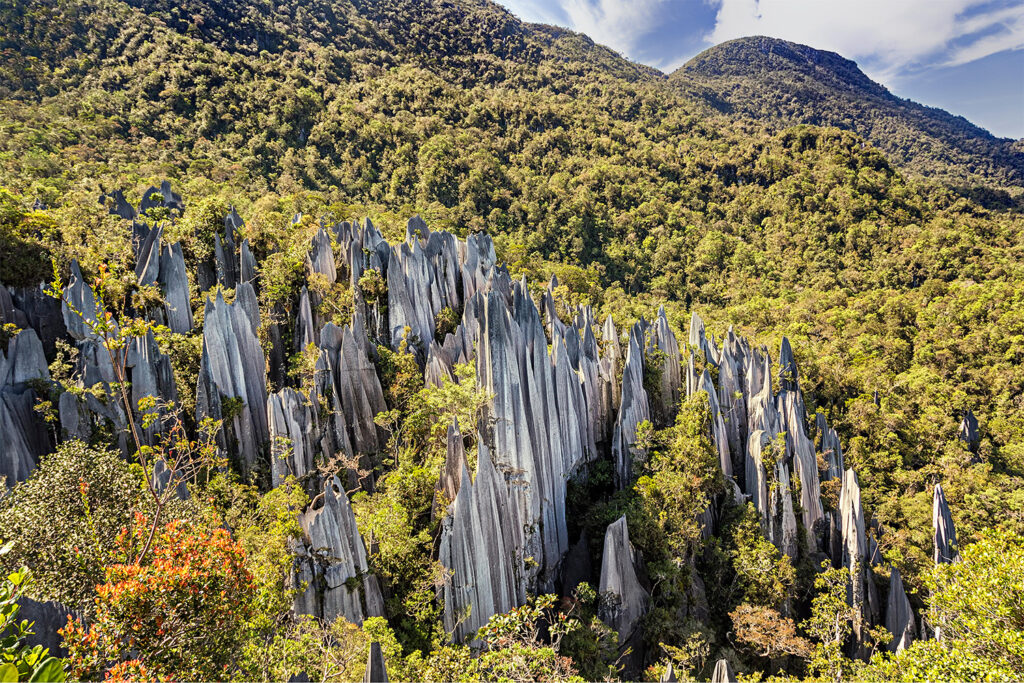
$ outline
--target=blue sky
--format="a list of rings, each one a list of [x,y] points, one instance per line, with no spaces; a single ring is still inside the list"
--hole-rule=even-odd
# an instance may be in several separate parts
[[[858,62],[862,70],[895,94],[963,116],[999,136],[1024,139],[1024,0],[497,0],[526,21],[554,24],[584,33],[633,60],[670,72],[707,47],[734,38],[752,35],[767,35],[833,51]]]

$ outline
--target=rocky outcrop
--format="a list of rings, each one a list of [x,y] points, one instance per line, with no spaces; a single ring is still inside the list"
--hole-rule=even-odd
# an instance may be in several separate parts
[[[805,431],[804,420],[806,414],[801,393],[794,380],[783,380],[783,384],[791,386],[779,393],[777,402],[782,422],[782,427],[786,434],[786,455],[800,481],[800,501],[803,525],[808,533],[808,540],[813,543],[812,535],[820,538],[822,534],[823,510],[820,495],[820,487],[815,446]],[[796,376],[795,364],[790,360],[789,366],[784,366],[784,372],[792,377]],[[784,349],[788,347],[788,341],[784,340]]]
[[[619,634],[620,647],[625,645],[634,634],[638,621],[647,611],[649,597],[637,578],[635,552],[629,540],[626,518],[623,516],[608,526],[605,536],[599,585],[599,592],[610,597],[602,612],[602,620]]]
[[[313,494],[320,488],[320,480],[316,475],[321,438],[318,405],[295,389],[286,388],[269,395],[267,405],[267,412],[271,450],[271,466],[272,486],[278,486],[289,476],[293,476],[306,483],[307,491]]]
[[[877,612],[877,595],[868,556],[868,547],[863,510],[861,506],[860,489],[853,469],[848,469],[844,476],[840,497],[840,509],[843,544],[843,565],[849,571],[851,581],[848,593],[848,601],[854,609],[855,615],[853,629],[854,645],[853,655],[863,658],[868,655],[867,634],[863,632],[864,624],[870,625]]]
[[[151,186],[143,193],[139,208],[139,213],[144,215],[152,209],[160,207],[175,210],[180,213],[184,210],[184,206],[181,196],[172,191],[170,182],[167,180],[163,180],[159,187]]]
[[[258,311],[255,307],[255,295],[250,284],[240,284],[236,290],[234,303],[228,305],[219,290],[215,299],[207,301],[204,318],[203,341],[196,405],[199,419],[209,417],[226,422],[218,438],[221,448],[236,458],[245,471],[252,471],[267,451],[270,436],[267,415],[266,360],[256,334],[259,324]]]
[[[439,553],[441,564],[452,573],[440,591],[444,606],[443,621],[446,630],[456,642],[474,640],[476,632],[492,615],[503,613],[526,602],[523,560],[523,529],[517,507],[511,499],[504,476],[494,466],[489,449],[478,439],[478,461],[476,479],[471,481],[468,469],[463,466],[459,490],[444,522]]]
[[[712,425],[712,441],[719,455],[719,463],[723,473],[727,477],[732,477],[733,473],[727,433],[724,420],[718,402],[718,395],[708,370],[705,368],[699,381],[699,388],[707,394]]]
[[[456,498],[462,481],[462,473],[468,466],[463,439],[457,420],[448,426],[446,438],[446,456],[444,466],[436,486],[434,499],[432,507],[432,518],[436,517],[439,510],[439,503],[443,501],[443,508],[447,508]]]
[[[49,655],[56,657],[67,657],[67,650],[63,644],[63,638],[57,631],[64,628],[68,625],[69,618],[80,620],[82,615],[60,603],[51,601],[43,602],[37,601],[27,597],[20,597],[17,602],[19,607],[17,622],[26,621],[32,624],[32,633],[24,639],[24,644],[29,647],[41,646],[49,650]]]
[[[9,340],[6,354],[0,349],[0,475],[9,487],[29,476],[40,456],[47,452],[51,446],[45,425],[34,409],[37,396],[31,385],[35,380],[49,384],[50,376],[42,345],[34,330],[26,329],[19,332]]]
[[[387,683],[389,681],[381,648],[379,642],[373,641],[370,645],[366,670],[363,679],[363,683]]]
[[[824,414],[819,412],[815,415],[816,427],[819,437],[819,452],[827,466],[824,476],[825,480],[836,479],[841,479],[845,470],[844,465],[843,450],[837,434],[828,424]]]
[[[612,453],[616,484],[619,489],[627,488],[631,484],[633,477],[632,467],[637,426],[642,422],[650,420],[650,410],[647,394],[643,384],[643,374],[642,333],[639,326],[635,325],[630,336],[623,368],[620,405],[614,429],[612,444]]]
[[[958,434],[959,439],[963,442],[972,453],[977,454],[980,444],[980,434],[978,421],[971,410],[965,411],[959,427]]]
[[[660,306],[653,327],[650,342],[651,348],[660,352],[658,372],[658,395],[652,410],[661,426],[670,425],[674,420],[679,403],[682,381],[679,345],[666,317],[664,306]]]
[[[941,484],[936,483],[933,494],[933,523],[934,545],[934,560],[936,564],[954,562],[959,558],[958,554],[956,536],[953,520]]]
[[[719,659],[716,663],[711,679],[711,683],[736,683],[736,677],[727,659]]]
[[[892,639],[889,643],[888,648],[891,652],[898,652],[907,648],[916,638],[917,630],[911,605],[907,597],[899,571],[895,567],[891,568],[889,590],[887,604],[885,626],[892,635]]]
[[[353,512],[340,480],[336,477],[324,484],[323,491],[298,519],[304,534],[302,547],[298,549],[293,584],[300,591],[295,598],[295,611],[300,614],[310,614],[330,623],[340,616],[360,626],[366,616],[384,616],[383,600],[377,580],[369,571],[364,544],[358,530]]]
[[[165,302],[163,307],[167,326],[175,333],[184,334],[191,332],[193,325],[193,317],[191,307],[189,281],[180,242],[161,247],[158,275],[156,279],[163,292]]]

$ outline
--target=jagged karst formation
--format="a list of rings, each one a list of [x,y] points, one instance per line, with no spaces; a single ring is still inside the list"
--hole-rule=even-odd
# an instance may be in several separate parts
[[[298,548],[293,586],[305,588],[295,598],[296,613],[314,615],[329,623],[341,616],[352,623],[361,624],[365,617],[384,615],[384,606],[378,581],[369,571],[364,543],[359,533],[347,494],[338,478],[325,482],[323,491],[298,518],[305,536],[302,547]],[[350,579],[356,579],[357,586],[351,586]]]
[[[820,411],[809,421],[793,347],[783,337],[774,367],[768,348],[754,346],[731,328],[719,342],[694,312],[682,349],[663,306],[651,324],[642,318],[623,335],[609,315],[599,327],[590,306],[565,311],[556,278],[537,296],[499,264],[489,236],[431,231],[418,216],[407,221],[405,241],[390,246],[370,221],[318,226],[305,259],[306,279],[283,322],[262,321],[257,300],[261,271],[233,207],[197,280],[205,301],[195,415],[225,420],[219,446],[250,474],[264,472],[274,486],[293,474],[315,500],[298,518],[305,536],[295,548],[295,611],[329,621],[341,615],[355,623],[384,613],[384,599],[347,495],[374,482],[357,471],[385,447],[386,437],[373,418],[388,408],[378,367],[378,344],[413,351],[427,385],[456,381],[455,365],[475,361],[477,385],[490,397],[476,424],[448,424],[445,462],[438,476],[432,516],[443,516],[437,556],[449,574],[438,590],[445,628],[455,641],[470,642],[491,616],[523,604],[533,592],[568,591],[591,576],[586,538],[569,538],[567,482],[601,458],[609,458],[617,488],[632,486],[640,424],[671,425],[681,397],[706,392],[711,419],[709,434],[735,502],[750,501],[759,513],[765,536],[790,558],[830,559],[851,573],[850,602],[866,624],[880,624],[883,614],[871,568],[882,563],[871,521],[864,518],[856,474],[845,467],[840,438]],[[23,327],[0,356],[0,463],[9,483],[25,478],[52,443],[34,412],[33,381],[49,382],[45,350],[65,334],[76,344],[79,389],[116,381],[109,356],[90,324],[106,314],[74,262],[61,309],[38,291],[0,289],[2,319]],[[136,283],[159,287],[166,304],[140,313],[182,335],[192,331],[195,319],[181,244],[163,244],[163,227],[144,222],[155,208],[185,211],[181,198],[165,183],[151,189],[136,211],[119,192],[109,195],[112,213],[132,221],[137,240]],[[598,589],[616,597],[601,616],[628,644],[648,606],[650,584],[630,543],[625,516],[606,528]],[[149,395],[171,400],[194,387],[176,387],[170,364],[151,333],[131,340],[126,358],[133,403]],[[89,436],[105,420],[123,434],[126,418],[119,403],[66,393],[59,398],[60,438]],[[892,567],[883,624],[894,634],[892,650],[905,648],[919,633],[899,572]],[[934,492],[935,561],[956,560],[956,536],[941,485]],[[320,291],[340,281],[353,285],[352,317],[342,326],[324,316]],[[301,384],[283,373],[285,357],[311,348],[316,357],[311,381]],[[364,301],[360,280],[375,273],[387,286],[386,301]],[[388,680],[379,646],[371,646],[366,680]],[[979,447],[978,422],[967,412],[960,436],[973,452]],[[702,534],[713,535],[724,496],[701,514]],[[843,482],[837,510],[822,502],[822,482]],[[693,614],[707,609],[700,576],[692,572]],[[471,469],[462,432],[477,433],[476,467]],[[439,334],[438,317],[447,308],[458,323]],[[714,680],[732,680],[728,661],[717,662]],[[140,437],[151,444],[163,425],[159,420]],[[862,655],[863,636],[858,623],[854,648]]]
[[[628,528],[625,515],[608,526],[605,536],[599,586],[599,591],[614,596],[612,604],[607,606],[603,618],[620,636],[620,645],[625,645],[634,634],[638,620],[646,613],[649,596],[638,580],[636,570],[636,554],[629,540]]]

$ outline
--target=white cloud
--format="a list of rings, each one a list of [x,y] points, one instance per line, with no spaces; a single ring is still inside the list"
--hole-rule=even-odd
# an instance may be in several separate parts
[[[889,75],[920,64],[940,62],[963,64],[1003,50],[1024,47],[1024,3],[998,4],[982,0],[719,0],[715,25],[706,38],[713,43],[750,35],[767,35],[834,51],[850,59],[867,60],[868,71],[881,70]]]
[[[661,19],[663,6],[673,0],[548,0],[498,0],[501,4],[525,20],[567,26],[576,31],[586,34],[596,42],[607,46],[627,56],[635,53],[640,41],[656,27]]]

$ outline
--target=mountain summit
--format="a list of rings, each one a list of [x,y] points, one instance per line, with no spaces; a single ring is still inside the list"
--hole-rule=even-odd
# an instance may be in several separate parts
[[[1024,154],[1015,148],[1012,140],[997,138],[962,117],[897,97],[862,72],[856,63],[837,54],[773,38],[758,36],[729,41],[704,51],[674,72],[668,80],[701,97],[716,110],[733,116],[753,118],[777,128],[801,124],[834,126],[860,134],[884,151],[894,162],[918,173],[960,185],[986,180],[1002,184],[1024,183]]]

